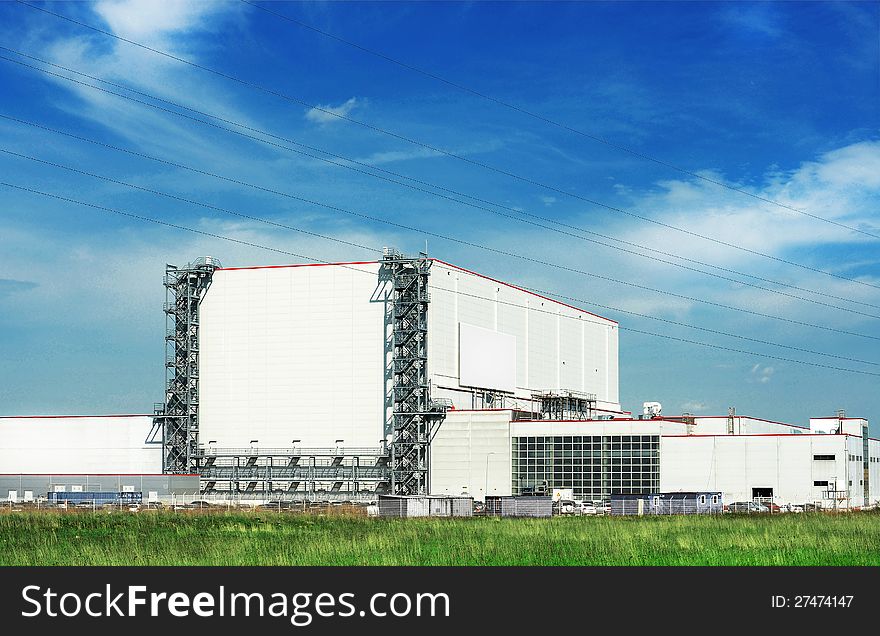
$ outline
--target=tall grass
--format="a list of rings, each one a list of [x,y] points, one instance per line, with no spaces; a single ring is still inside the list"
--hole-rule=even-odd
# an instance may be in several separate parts
[[[759,516],[582,517],[545,519],[373,519],[351,516],[326,516],[261,512],[201,514],[173,513],[98,513],[13,513],[0,515],[0,565],[880,565],[880,514],[871,512],[834,515],[818,514]]]

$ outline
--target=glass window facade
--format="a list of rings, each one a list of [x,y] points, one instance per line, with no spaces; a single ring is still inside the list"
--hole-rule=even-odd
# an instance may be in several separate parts
[[[609,501],[611,494],[646,494],[659,491],[659,463],[660,441],[657,435],[629,436],[557,436],[513,437],[512,442],[512,491],[515,495],[529,492],[545,483],[548,488],[571,488],[576,499]]]

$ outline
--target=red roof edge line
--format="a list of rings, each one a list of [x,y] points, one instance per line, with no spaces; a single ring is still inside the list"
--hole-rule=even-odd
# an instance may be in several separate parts
[[[17,416],[13,415],[5,416],[0,416],[0,419],[70,419],[93,418],[119,418],[142,417],[154,417],[154,414],[109,414],[107,415],[27,415]]]
[[[689,435],[685,434],[665,435],[661,435],[661,437],[690,438],[698,437],[707,438],[714,437],[729,438],[733,439],[741,437],[781,437],[792,438],[813,436],[830,438],[841,437],[852,437],[858,439],[862,439],[861,437],[847,433],[841,434],[813,433],[796,434],[792,433],[764,433],[762,434],[736,434],[732,435],[722,434],[697,434]]]
[[[612,323],[618,326],[619,322],[583,309],[542,295],[523,288],[513,284],[498,280],[493,278],[447,262],[436,258],[431,258],[432,261],[490,281],[499,284],[506,286],[542,299],[574,310],[579,312],[593,316]]]
[[[358,265],[376,264],[379,261],[361,261],[357,262],[344,262],[322,263],[309,263],[295,264],[277,265],[255,266],[231,267],[223,267],[217,268],[217,271],[231,271],[246,270],[269,269],[291,268],[308,267],[333,266]]]
[[[614,422],[660,422],[681,423],[682,416],[663,416],[649,419],[627,418],[615,418],[611,420],[575,420],[571,419],[565,420],[518,420],[529,422]],[[805,430],[810,430],[809,427],[802,426],[758,418],[749,416],[742,415],[734,417],[752,420],[759,421]],[[727,416],[693,416],[697,419],[712,419],[728,418]],[[605,411],[612,413],[618,413],[613,411]],[[700,426],[697,421],[696,426]]]
[[[506,286],[542,299],[606,321],[618,326],[619,322],[614,320],[569,304],[536,293],[513,284],[502,281],[432,257],[430,260],[478,277]],[[261,266],[229,267],[219,267],[216,271],[231,271],[246,270],[292,268],[302,267],[360,265],[374,264],[381,261],[359,261],[354,262],[311,263]]]

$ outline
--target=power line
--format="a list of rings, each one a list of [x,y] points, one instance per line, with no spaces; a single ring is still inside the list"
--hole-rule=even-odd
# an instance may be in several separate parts
[[[714,239],[620,209],[532,179],[483,162],[478,161],[360,120],[345,115],[281,92],[180,57],[159,49],[151,47],[77,20],[21,0],[16,0],[18,3],[89,29],[99,33],[213,74],[248,87],[312,109],[332,117],[347,121],[373,131],[485,169],[566,196],[619,212],[708,240],[720,242]],[[879,240],[879,235],[791,207],[791,211]]]
[[[808,212],[773,199],[768,198],[679,166],[607,139],[596,134],[587,132],[514,104],[447,79],[438,75],[340,37],[297,19],[267,8],[250,0],[239,0],[243,3],[309,30],[434,80],[556,127],[576,134],[634,156],[654,163],[706,182],[797,213],[875,238],[880,236]]]
[[[652,315],[646,314],[598,303],[584,299],[563,295],[556,292],[525,286],[519,285],[522,289],[553,298],[569,301],[618,312],[642,318],[659,321],[669,324],[693,329],[705,332],[762,344],[770,345],[832,358],[839,358],[852,362],[880,366],[880,363],[826,353],[754,338],[742,335],[685,323]]]
[[[644,290],[721,308],[798,325],[867,339],[880,340],[880,337],[811,323],[736,307],[653,288],[558,264],[549,262],[491,247],[392,221],[281,191],[192,167],[183,164],[99,142],[93,142],[99,145],[171,166],[250,188],[364,219],[447,241],[554,268],[625,285]],[[64,133],[68,136],[89,141],[76,135]]]
[[[370,247],[362,244],[298,227],[247,214],[227,208],[138,185],[55,162],[19,153],[0,147],[0,152],[22,159],[25,159],[93,178],[182,202],[206,208],[245,219],[335,242],[367,251],[382,254],[382,248]]]
[[[300,154],[326,163],[457,203],[582,240],[705,275],[810,302],[815,301],[691,267],[620,247],[537,223],[526,220],[523,216],[612,241],[635,248],[768,283],[853,304],[879,309],[880,306],[809,289],[724,267],[715,265],[564,223],[499,203],[477,197],[392,171],[306,144],[169,100],[117,83],[60,65],[1,45],[0,50],[5,50],[26,58],[157,101],[303,148],[339,159],[346,163],[341,163],[268,141],[197,118],[164,108],[8,58],[0,56],[1,59],[124,99],[213,127],[245,138]],[[370,170],[380,171],[386,174],[513,212],[516,216],[412,185],[356,168],[348,164],[354,164]],[[799,267],[823,273],[878,289],[880,287],[798,264]],[[839,308],[825,303],[818,303],[832,308]],[[766,256],[775,260],[782,260],[775,257]]]
[[[222,207],[130,183],[113,178],[89,172],[81,169],[26,155],[0,148],[1,152],[20,158],[26,159],[119,185],[228,214],[238,217],[285,229],[381,254],[382,249],[366,246],[332,236],[318,233]],[[583,303],[644,318],[714,334],[792,350],[815,355],[875,366],[880,366],[878,363],[840,355],[827,353],[726,332],[631,311],[611,306],[603,305],[582,299],[565,296],[556,292],[536,289],[518,285],[519,289],[576,302]]]
[[[876,319],[880,319],[877,315],[846,308],[740,280],[648,255],[535,222],[438,193],[407,183],[395,180],[287,146],[263,139],[208,121],[140,100],[18,61],[4,56],[0,56],[4,60],[142,105],[210,126],[257,142],[299,154],[327,163],[458,203],[486,211],[490,213],[613,249],[716,278],[737,284],[811,303]],[[524,213],[528,216],[548,221],[555,224],[603,237],[625,244],[714,268],[761,280],[814,294],[868,307],[880,309],[880,306],[853,300],[784,283],[708,264],[594,232],[546,219],[537,215]],[[339,157],[348,162],[366,164],[269,133],[160,98],[126,87],[121,88],[194,112],[248,129],[326,154]],[[44,62],[68,71],[116,86],[116,84],[49,62]],[[403,175],[396,175],[433,187],[440,187]],[[20,54],[33,59],[40,59],[26,54]],[[386,170],[381,170],[386,173],[397,174]],[[12,50],[5,47],[0,47],[1,49]],[[501,205],[489,202],[493,205]]]
[[[314,262],[330,264],[328,261],[256,243],[176,224],[139,214],[82,201],[68,197],[2,181],[0,185],[37,195],[83,206],[102,211],[157,224],[174,229],[192,232],[201,235],[279,253]],[[880,373],[834,366],[813,362],[775,356],[708,343],[619,326],[620,329],[649,336],[669,339],[675,341],[764,358],[839,371],[880,377]],[[495,302],[517,306],[522,308],[580,321],[608,325],[594,320],[585,320],[523,305],[517,305],[441,287],[428,285],[434,289],[451,292]],[[343,264],[342,266],[355,271],[375,276],[374,272],[359,269]]]

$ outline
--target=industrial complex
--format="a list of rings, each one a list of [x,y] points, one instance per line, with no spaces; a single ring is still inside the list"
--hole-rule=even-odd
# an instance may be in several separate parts
[[[224,268],[212,257],[166,269],[166,394],[155,406],[132,405],[135,415],[0,417],[0,500],[23,501],[62,499],[77,493],[136,493],[143,501],[192,500],[207,501],[373,501],[380,495],[487,498],[544,495],[563,488],[577,500],[608,503],[615,497],[643,496],[648,510],[673,493],[698,493],[704,508],[738,502],[842,508],[873,507],[880,499],[880,441],[868,437],[868,421],[839,413],[796,426],[730,412],[713,417],[664,414],[660,403],[647,402],[637,415],[621,410],[618,386],[618,324],[614,321],[424,255],[409,258],[389,248],[380,261]]]

